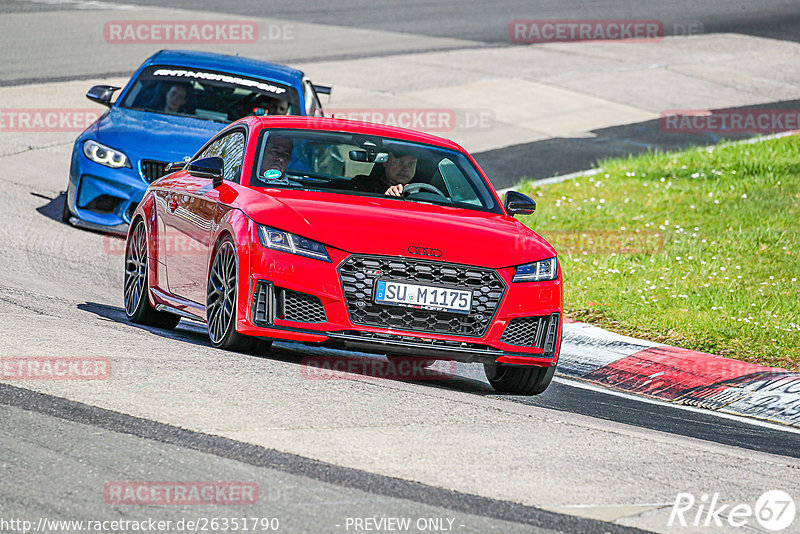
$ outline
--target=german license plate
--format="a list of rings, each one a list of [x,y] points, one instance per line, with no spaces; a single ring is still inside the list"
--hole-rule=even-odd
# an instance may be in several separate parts
[[[374,301],[379,304],[392,305],[437,310],[460,313],[469,313],[471,308],[472,292],[444,287],[410,284],[385,280],[377,281]]]

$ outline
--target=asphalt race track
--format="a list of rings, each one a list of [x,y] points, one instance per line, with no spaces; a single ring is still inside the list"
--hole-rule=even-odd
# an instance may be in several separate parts
[[[412,382],[361,375],[314,377],[302,363],[309,356],[335,361],[369,356],[283,343],[262,357],[212,349],[201,325],[183,320],[173,332],[128,323],[122,305],[122,241],[59,222],[74,132],[0,131],[0,357],[58,356],[107,358],[111,372],[108,380],[58,381],[0,380],[0,531],[23,531],[2,521],[80,520],[193,521],[235,517],[278,519],[278,532],[742,532],[733,526],[686,528],[668,524],[678,494],[717,495],[721,503],[753,505],[767,490],[785,490],[800,506],[800,432],[773,424],[693,410],[621,394],[559,377],[542,396],[531,398],[495,395],[477,365],[441,365],[438,379]],[[300,9],[295,2],[173,2],[168,9],[147,1],[118,2],[62,1],[0,3],[0,108],[94,107],[82,96],[93,83],[123,82],[145,57],[162,46],[107,44],[101,36],[104,20],[236,17],[257,17],[262,28],[291,24],[296,37],[243,50],[244,54],[300,65],[319,83],[335,85],[330,108],[385,101],[384,107],[451,104],[463,111],[477,86],[499,91],[496,77],[520,91],[539,91],[555,112],[507,113],[502,94],[476,106],[491,111],[495,126],[486,130],[456,129],[451,133],[491,171],[496,188],[511,186],[521,176],[543,177],[586,168],[599,158],[661,147],[717,142],[714,136],[670,138],[657,128],[659,109],[706,106],[792,106],[800,97],[800,75],[788,68],[800,59],[800,2],[756,0],[749,2],[591,2],[478,2],[307,2]],[[507,29],[513,18],[658,18],[671,24],[697,20],[706,28],[698,40],[666,41],[660,50],[580,44],[527,47],[509,46]],[[242,482],[258,487],[256,502],[223,506],[116,504],[103,491],[124,481],[166,482]],[[656,55],[687,80],[687,87],[631,89],[631,82]],[[581,93],[570,76],[603,77],[593,62],[617,68],[618,81]],[[532,53],[551,74],[538,82],[514,73],[514,63]],[[743,70],[744,90],[727,78],[731,64]],[[376,522],[381,519],[409,519],[409,529]],[[746,59],[725,56],[725,49],[753,51]],[[80,532],[46,523],[39,532]],[[713,78],[727,80],[716,93],[707,91]],[[555,64],[569,64],[569,73],[550,72]],[[704,75],[704,54],[717,66]],[[751,517],[747,531],[766,531]],[[208,48],[232,54],[228,44]]]

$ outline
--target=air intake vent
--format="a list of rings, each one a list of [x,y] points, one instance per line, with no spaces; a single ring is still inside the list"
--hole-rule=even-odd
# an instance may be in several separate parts
[[[542,348],[545,356],[553,356],[556,347],[559,321],[559,313],[554,313],[548,316],[517,318],[512,319],[506,327],[502,337],[501,341],[512,345],[530,347]]]
[[[254,292],[253,301],[253,322],[258,326],[268,326],[273,324],[273,319],[310,323],[323,323],[328,321],[321,300],[316,296],[279,287],[274,287],[271,283],[264,281],[259,281]]]

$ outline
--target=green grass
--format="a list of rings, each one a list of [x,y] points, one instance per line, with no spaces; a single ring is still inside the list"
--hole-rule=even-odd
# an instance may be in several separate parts
[[[565,307],[568,316],[629,335],[760,364],[800,370],[800,136],[792,136],[745,145],[695,149],[679,153],[659,153],[601,162],[602,173],[541,187],[528,183],[520,189],[537,199],[537,213],[521,219],[553,244],[558,252],[565,283]]]

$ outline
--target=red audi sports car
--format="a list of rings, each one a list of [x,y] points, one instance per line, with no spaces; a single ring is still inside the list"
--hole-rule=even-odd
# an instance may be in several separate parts
[[[563,317],[562,278],[554,248],[513,216],[532,213],[536,203],[525,195],[510,191],[502,202],[471,155],[452,141],[404,129],[336,119],[267,116],[243,118],[217,133],[190,161],[172,164],[169,174],[152,183],[135,211],[126,242],[124,301],[127,317],[138,323],[172,329],[182,316],[206,323],[213,347],[258,353],[267,350],[274,339],[382,354],[397,361],[439,359],[483,363],[488,380],[497,391],[529,395],[544,392],[553,377],[560,349]]]

